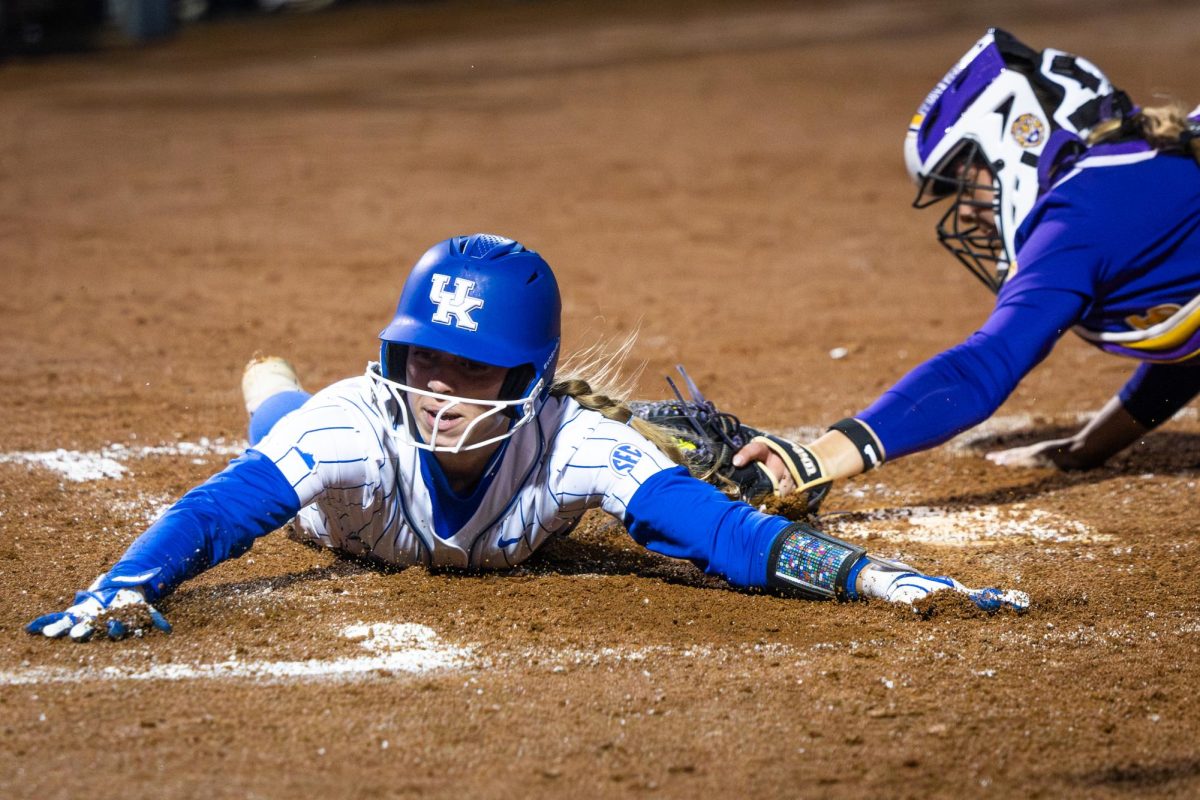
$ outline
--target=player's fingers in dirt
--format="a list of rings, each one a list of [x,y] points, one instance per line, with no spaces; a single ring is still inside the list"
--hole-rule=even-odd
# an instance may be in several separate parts
[[[154,628],[168,634],[172,626],[161,613],[147,602],[141,591],[127,588],[109,588],[76,593],[74,604],[64,611],[39,616],[24,627],[27,633],[52,638],[68,637],[77,642],[89,641],[100,630],[111,640],[122,639],[131,634],[139,635]]]

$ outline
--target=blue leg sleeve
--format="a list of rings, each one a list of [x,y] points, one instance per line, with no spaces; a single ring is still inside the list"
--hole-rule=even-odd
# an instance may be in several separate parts
[[[283,416],[297,409],[312,396],[309,392],[297,391],[285,391],[273,395],[265,400],[250,417],[248,437],[251,446],[256,445]]]
[[[714,487],[691,476],[685,468],[678,467],[657,473],[646,480],[630,500],[625,518],[625,525],[633,538],[649,550],[671,557],[690,560],[707,573],[719,575],[735,585],[745,587],[765,587],[768,579],[768,558],[776,538],[790,523],[788,519],[761,513],[745,503],[731,500]]]

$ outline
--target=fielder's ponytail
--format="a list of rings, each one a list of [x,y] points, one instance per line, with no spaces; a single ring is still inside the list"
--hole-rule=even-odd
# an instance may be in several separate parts
[[[1140,138],[1160,152],[1187,155],[1200,162],[1200,120],[1191,118],[1187,107],[1181,103],[1175,102],[1166,105],[1142,109],[1129,117],[1107,120],[1096,125],[1088,139],[1089,145],[1135,138]]]

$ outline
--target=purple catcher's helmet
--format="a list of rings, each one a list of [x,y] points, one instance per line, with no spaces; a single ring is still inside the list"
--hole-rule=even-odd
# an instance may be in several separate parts
[[[1053,168],[1068,152],[1081,150],[1089,130],[1102,120],[1128,114],[1130,103],[1091,62],[1059,50],[1034,51],[1003,30],[992,28],[975,44],[927,97],[912,120],[905,143],[907,169],[919,188],[914,206],[921,209],[945,197],[954,197],[954,204],[938,222],[939,241],[995,293],[1016,270],[1015,243],[1017,230],[1053,177]],[[981,230],[978,225],[959,218],[961,205],[983,205],[970,199],[975,191],[993,189],[997,235]],[[992,185],[968,184],[970,165],[986,167],[993,177]]]
[[[537,416],[549,394],[559,354],[561,303],[557,282],[548,264],[540,255],[509,238],[487,234],[453,237],[431,247],[414,266],[405,283],[393,320],[381,333],[380,369],[368,369],[368,374],[395,399],[412,444],[423,449],[453,452],[478,448],[506,438]],[[499,398],[468,398],[440,394],[406,384],[407,351],[413,346],[435,350],[480,363],[509,368]],[[492,407],[472,422],[452,447],[421,442],[412,424],[405,395],[412,393],[451,401],[440,411],[444,412],[461,403]],[[514,420],[505,433],[482,442],[465,444],[477,423],[501,413]]]

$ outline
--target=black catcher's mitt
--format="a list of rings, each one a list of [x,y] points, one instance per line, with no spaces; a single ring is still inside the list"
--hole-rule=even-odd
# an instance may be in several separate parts
[[[761,502],[766,496],[779,493],[779,482],[761,462],[756,461],[740,468],[733,466],[733,454],[752,441],[761,442],[782,459],[800,490],[807,492],[805,504],[810,515],[815,513],[831,486],[819,461],[809,449],[744,424],[733,414],[719,410],[702,394],[680,364],[677,368],[689,392],[689,400],[684,398],[670,376],[666,378],[676,399],[652,402],[634,402],[629,405],[636,416],[669,431],[688,462],[688,466],[694,475],[713,484],[730,495],[751,503]]]

